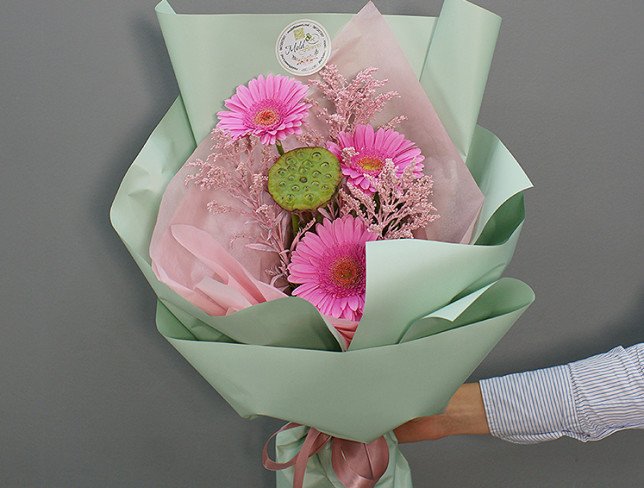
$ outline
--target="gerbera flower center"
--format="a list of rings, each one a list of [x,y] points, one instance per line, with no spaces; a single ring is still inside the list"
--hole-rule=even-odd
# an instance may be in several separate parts
[[[273,108],[268,107],[260,109],[255,115],[253,121],[257,125],[265,127],[271,126],[275,124],[280,121],[280,116],[278,112]]]
[[[348,256],[343,256],[336,260],[330,267],[330,277],[333,283],[338,286],[344,288],[352,288],[361,283],[362,279],[362,267],[360,263]]]
[[[355,162],[360,168],[366,172],[371,173],[379,173],[385,165],[384,161],[380,158],[372,156],[365,156],[360,158]]]

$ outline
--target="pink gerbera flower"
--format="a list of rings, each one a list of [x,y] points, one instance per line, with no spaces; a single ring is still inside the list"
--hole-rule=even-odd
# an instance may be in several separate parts
[[[288,135],[301,133],[302,121],[307,115],[310,104],[303,101],[309,87],[294,79],[285,76],[268,74],[265,78],[262,74],[249,82],[248,86],[239,85],[236,90],[236,94],[224,102],[229,111],[218,111],[219,123],[216,125],[235,139],[252,134],[258,136],[262,145],[275,144],[277,140],[284,140]]]
[[[378,236],[368,230],[364,220],[349,215],[332,221],[325,219],[323,223],[317,225],[315,231],[307,233],[297,245],[293,253],[289,267],[289,281],[300,285],[292,293],[312,303],[323,314],[333,317],[357,321],[361,318],[365,301],[366,279],[366,255],[365,246],[366,242],[375,240]]]
[[[341,132],[337,136],[338,143],[328,143],[326,147],[340,159],[343,173],[351,184],[370,194],[375,192],[375,188],[366,176],[367,175],[377,179],[384,166],[387,159],[391,159],[395,167],[397,176],[401,176],[408,166],[413,165],[413,172],[418,177],[423,176],[423,166],[422,162],[424,159],[419,148],[402,134],[392,129],[381,128],[376,130],[370,125],[357,125],[353,133]]]

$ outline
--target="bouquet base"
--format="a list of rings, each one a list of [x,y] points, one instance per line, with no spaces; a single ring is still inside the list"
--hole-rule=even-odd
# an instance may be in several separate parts
[[[393,433],[388,433],[384,436],[389,447],[389,464],[385,473],[374,486],[374,488],[412,488],[411,472],[407,461],[400,450],[398,443]],[[304,488],[346,488],[337,478],[332,468],[330,443],[327,443],[317,454],[309,458],[304,481]],[[284,462],[294,457],[299,451],[306,436],[308,427],[303,426],[281,432],[276,437],[276,453],[278,462]],[[293,468],[276,471],[276,488],[293,488]]]

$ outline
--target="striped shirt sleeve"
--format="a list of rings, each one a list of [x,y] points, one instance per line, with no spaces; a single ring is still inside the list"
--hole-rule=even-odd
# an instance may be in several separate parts
[[[599,440],[619,430],[626,429],[644,429],[644,343],[626,349],[618,347],[606,353],[565,365],[484,380],[480,382],[487,419],[492,435],[511,442],[528,444],[541,442],[567,436],[583,441]]]

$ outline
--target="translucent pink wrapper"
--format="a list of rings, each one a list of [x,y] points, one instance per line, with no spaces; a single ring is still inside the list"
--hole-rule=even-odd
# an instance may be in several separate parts
[[[214,215],[208,212],[207,203],[214,200],[238,209],[240,204],[222,191],[203,191],[193,186],[187,187],[184,183],[186,175],[194,173],[195,169],[184,165],[167,187],[160,208],[150,247],[153,269],[159,279],[181,296],[211,315],[226,315],[261,302],[286,296],[266,283],[271,280],[264,271],[276,263],[275,255],[244,247],[259,231],[246,223],[246,219],[235,212]],[[425,171],[434,177],[433,202],[441,217],[417,237],[449,242],[469,243],[483,200],[483,196],[447,133],[388,25],[374,5],[369,2],[340,32],[333,41],[333,50],[329,63],[336,65],[344,76],[350,79],[363,69],[373,66],[379,68],[376,77],[389,80],[386,89],[397,91],[401,96],[389,102],[373,123],[378,126],[396,116],[404,115],[408,118],[396,128],[420,147],[425,157]],[[187,161],[205,160],[212,151],[210,138],[206,137]],[[249,239],[231,244],[231,237],[244,233]],[[284,144],[286,150],[299,146],[297,141],[289,139]],[[347,338],[352,335],[352,328],[345,325],[341,333]]]

